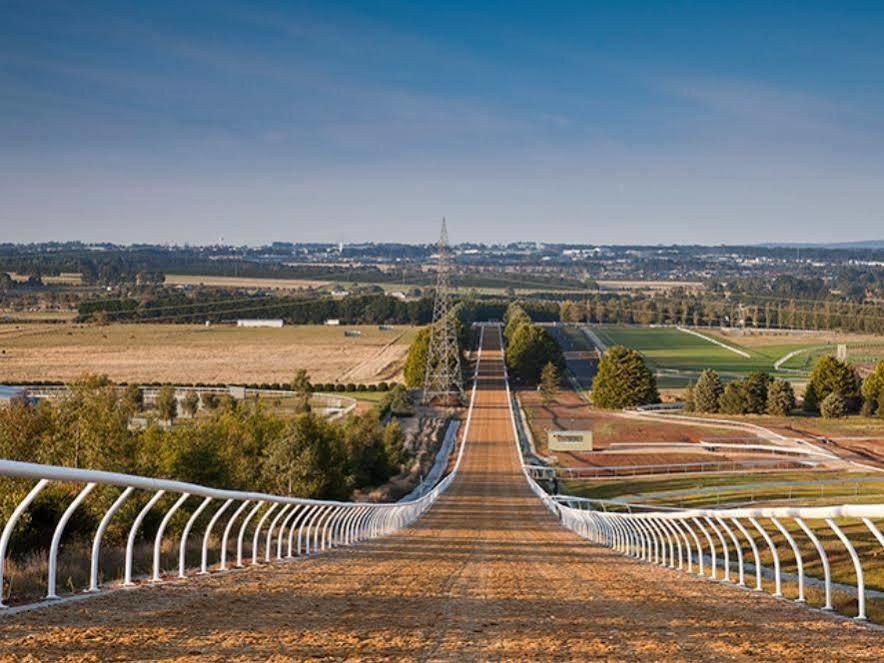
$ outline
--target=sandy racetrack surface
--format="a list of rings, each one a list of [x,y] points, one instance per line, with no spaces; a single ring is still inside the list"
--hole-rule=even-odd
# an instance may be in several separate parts
[[[884,635],[846,620],[837,620],[786,602],[635,561],[587,543],[560,527],[528,489],[520,471],[503,387],[498,334],[486,333],[479,392],[461,473],[448,492],[417,525],[392,537],[308,559],[131,592],[118,591],[94,599],[0,619],[0,658],[47,660],[183,659],[204,660],[342,660],[881,660],[884,656]]]

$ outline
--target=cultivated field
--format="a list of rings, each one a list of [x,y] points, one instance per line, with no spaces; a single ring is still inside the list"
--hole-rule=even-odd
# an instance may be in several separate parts
[[[702,282],[692,281],[677,281],[659,280],[655,281],[635,280],[598,280],[597,282],[601,291],[642,291],[665,292],[670,291],[677,288],[681,288],[687,291],[696,292],[704,290],[705,286]]]
[[[173,286],[177,285],[192,286],[198,285],[231,288],[256,289],[299,290],[314,288],[320,288],[329,284],[328,281],[282,278],[258,278],[203,275],[188,275],[166,274],[164,284]]]
[[[344,381],[369,383],[399,379],[407,349],[416,332],[415,327],[394,327],[384,332],[375,326],[332,327],[308,325],[284,327],[280,329],[218,326],[144,324],[96,326],[74,324],[60,325],[0,325],[0,381],[35,380],[70,380],[86,372],[106,374],[115,381],[191,383],[256,383],[289,382],[298,368],[306,368],[314,382]],[[359,330],[362,336],[345,336],[345,329]]]

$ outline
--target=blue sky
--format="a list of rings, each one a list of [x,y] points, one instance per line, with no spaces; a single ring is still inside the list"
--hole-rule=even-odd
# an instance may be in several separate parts
[[[884,238],[884,4],[877,2],[444,2],[62,2],[0,1],[0,241],[86,240],[211,243],[218,240],[254,244],[272,241],[432,241],[445,214],[453,241],[535,240],[598,243],[751,243],[767,241],[840,241]]]

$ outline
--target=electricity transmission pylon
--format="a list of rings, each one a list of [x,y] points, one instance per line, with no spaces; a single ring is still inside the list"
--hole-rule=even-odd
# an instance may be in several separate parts
[[[425,373],[423,403],[428,404],[436,398],[450,405],[461,404],[464,395],[455,316],[452,310],[449,286],[450,262],[446,221],[443,217],[438,249],[437,275],[433,316]]]

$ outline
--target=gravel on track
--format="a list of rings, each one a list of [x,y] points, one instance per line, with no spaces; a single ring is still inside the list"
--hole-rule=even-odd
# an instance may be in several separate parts
[[[498,334],[486,333],[476,405],[460,475],[423,520],[397,535],[308,559],[131,591],[116,591],[93,599],[0,618],[0,660],[203,660],[534,660],[738,660],[884,660],[884,635],[848,620],[836,619],[785,601],[633,560],[588,543],[563,529],[528,489],[520,469],[504,389]]]

